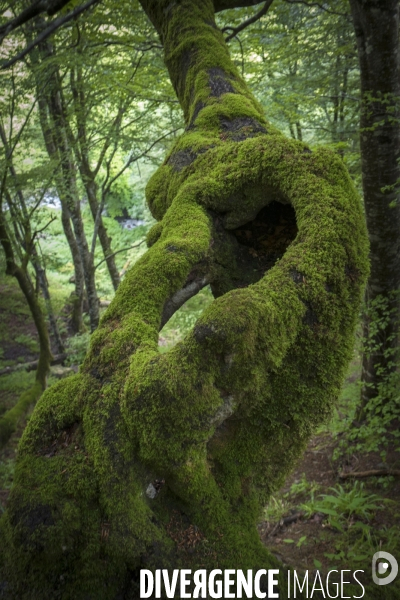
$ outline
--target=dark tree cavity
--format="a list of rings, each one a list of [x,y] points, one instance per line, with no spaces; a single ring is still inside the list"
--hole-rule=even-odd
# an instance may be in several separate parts
[[[7,597],[34,600],[109,600],[138,597],[139,568],[270,568],[278,562],[261,544],[255,527],[266,498],[282,484],[317,425],[330,416],[353,348],[353,335],[367,273],[367,235],[359,199],[340,158],[327,150],[310,151],[304,143],[286,138],[270,125],[230,59],[221,32],[216,28],[212,0],[142,0],[141,4],[158,31],[164,47],[166,63],[188,126],[147,186],[147,201],[158,222],[148,234],[148,251],[127,274],[92,338],[89,353],[79,374],[57,383],[42,396],[21,441],[14,485],[7,510],[1,522],[1,581]],[[166,354],[158,353],[158,331],[183,302],[209,283],[216,298],[184,340]]]

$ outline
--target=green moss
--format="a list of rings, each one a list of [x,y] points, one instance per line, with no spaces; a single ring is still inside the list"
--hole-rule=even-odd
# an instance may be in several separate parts
[[[127,274],[93,337],[80,374],[59,383],[42,396],[21,442],[19,462],[9,510],[0,523],[6,544],[2,561],[11,585],[20,593],[19,582],[43,587],[29,598],[53,598],[56,590],[64,598],[109,600],[126,588],[139,566],[150,568],[189,566],[250,568],[276,566],[276,561],[260,543],[255,525],[265,499],[283,482],[316,426],[331,414],[352,349],[353,335],[368,268],[366,230],[359,199],[339,158],[327,151],[310,152],[301,142],[286,139],[269,125],[231,63],[220,33],[212,27],[213,11],[211,0],[184,0],[165,15],[166,2],[142,1],[161,34],[166,50],[166,61],[189,125],[147,187],[147,198],[154,216],[161,221],[148,236],[149,249]],[[241,289],[232,289],[230,249],[214,243],[217,226],[228,231],[251,220],[272,200],[293,204],[299,233],[282,257],[258,282]],[[186,338],[162,356],[156,344],[165,303],[200,271],[224,279],[224,294],[210,304]],[[191,553],[182,553],[176,514],[183,523],[197,525],[204,541]],[[159,481],[166,482],[153,499],[146,491]],[[230,90],[216,95],[215,89]],[[204,545],[211,549],[204,557]]]
[[[35,404],[35,403],[43,392],[40,382],[36,381],[34,385],[30,389],[23,392],[14,406],[3,415],[0,418],[0,447],[4,446],[7,442],[12,434],[16,429],[19,421],[26,413],[29,407]]]

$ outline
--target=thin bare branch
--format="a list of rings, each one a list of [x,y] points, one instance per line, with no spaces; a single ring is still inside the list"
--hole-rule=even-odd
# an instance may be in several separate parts
[[[230,30],[231,32],[225,39],[226,42],[228,42],[239,33],[249,26],[257,21],[268,12],[269,9],[273,2],[273,0],[267,0],[262,8],[253,16],[242,23],[236,28],[228,27],[223,28],[221,32],[225,33]]]
[[[109,181],[107,186],[105,190],[104,189],[105,193],[108,193],[112,185],[120,175],[122,175],[125,170],[134,162],[147,155],[148,152],[158,143],[170,135],[183,128],[180,127],[168,132],[160,137],[156,140],[143,152],[139,155],[135,156],[132,155],[118,173]]]
[[[122,252],[139,247],[140,246],[146,241],[144,240],[141,241],[141,242],[135,245],[124,248],[121,249],[116,251],[110,255],[109,255],[101,260],[94,268],[95,271],[102,263],[103,263],[108,259]]]
[[[99,2],[101,0],[89,0],[85,3],[77,7],[65,15],[54,20],[50,23],[46,29],[45,29],[20,52],[11,59],[3,63],[0,68],[5,69],[10,67],[29,53],[32,49],[45,40],[53,33],[62,26],[77,17],[82,13]]]
[[[53,3],[49,2],[49,0],[34,0],[31,4],[19,14],[0,27],[1,41],[12,31],[31,20],[35,17],[44,12],[52,16],[67,4],[71,0],[60,0]]]
[[[400,476],[400,469],[395,469],[389,468],[387,469],[375,469],[364,471],[353,471],[345,473],[343,472],[338,475],[340,479],[355,478],[363,478],[372,477],[379,476],[377,477],[386,476]]]
[[[334,11],[326,7],[325,5],[318,2],[309,2],[306,0],[283,0],[286,2],[290,4],[302,4],[308,7],[317,7],[326,12],[330,14],[331,14],[343,17],[349,17],[349,13],[343,13],[336,11]]]

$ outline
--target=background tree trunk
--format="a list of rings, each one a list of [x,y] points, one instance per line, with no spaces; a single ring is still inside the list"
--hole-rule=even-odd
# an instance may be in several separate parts
[[[74,296],[72,300],[71,329],[76,333],[80,332],[83,327],[83,311],[84,289],[84,281],[83,268],[78,246],[71,226],[70,215],[62,194],[63,185],[57,172],[55,178],[57,191],[59,195],[61,206],[61,219],[64,232],[69,246],[74,267],[75,287]],[[47,106],[45,99],[37,87],[38,98],[39,118],[46,149],[50,160],[57,164],[59,160],[48,117]]]
[[[88,113],[88,108],[82,78],[81,68],[79,66],[75,77],[74,70],[71,71],[71,86],[74,99],[74,107],[78,128],[77,138],[74,142],[75,150],[79,149],[76,153],[78,157],[78,163],[83,184],[85,188],[95,228],[95,233],[97,228],[97,234],[99,238],[107,267],[114,290],[116,290],[120,282],[119,274],[111,246],[111,241],[108,235],[102,219],[102,203],[99,204],[98,197],[98,186],[96,180],[96,174],[91,167],[87,141],[86,122],[86,116]],[[96,171],[100,168],[101,163],[97,165]],[[93,240],[93,246],[95,246],[95,240]]]
[[[92,255],[89,249],[82,220],[76,176],[76,170],[70,145],[68,133],[68,126],[62,94],[62,89],[59,72],[54,64],[49,65],[49,70],[46,74],[46,87],[42,90],[43,84],[39,70],[44,61],[53,57],[53,52],[49,43],[44,42],[32,54],[32,67],[36,82],[40,121],[47,152],[50,158],[59,168],[59,172],[55,176],[57,191],[63,210],[62,222],[70,247],[75,268],[77,265],[77,255],[75,249],[77,248],[81,265],[75,273],[77,303],[74,303],[74,314],[73,321],[76,327],[81,320],[78,309],[82,306],[83,297],[79,296],[80,291],[80,274],[83,274],[86,290],[90,323],[90,327],[92,331],[97,327],[99,320],[99,303],[95,283],[95,272]],[[72,242],[71,231],[65,229],[67,216],[72,221],[75,243]],[[33,34],[40,33],[44,23],[40,19],[35,22]],[[26,34],[28,41],[32,35],[32,31]]]
[[[361,408],[365,407],[369,400],[377,395],[379,385],[393,368],[394,351],[398,348],[400,269],[400,208],[399,195],[400,173],[400,62],[399,33],[399,0],[350,0],[359,58],[361,78],[361,95],[362,101],[360,126],[361,130],[360,141],[362,161],[362,173],[365,209],[370,241],[371,270],[367,289],[366,302],[368,307],[380,295],[387,301],[385,306],[387,323],[376,335],[371,337],[369,315],[364,316],[363,337],[369,339],[370,350],[364,352],[362,368],[362,386]],[[384,314],[377,314],[378,318],[382,318]]]
[[[27,271],[27,266],[29,259],[28,254],[22,265],[17,264],[3,211],[0,196],[0,240],[6,256],[6,273],[16,278],[29,307],[39,338],[39,359],[33,387],[22,394],[13,408],[0,417],[0,448],[4,445],[15,430],[19,420],[24,415],[28,408],[36,402],[45,388],[52,358],[51,347],[45,317],[42,311],[31,280]]]

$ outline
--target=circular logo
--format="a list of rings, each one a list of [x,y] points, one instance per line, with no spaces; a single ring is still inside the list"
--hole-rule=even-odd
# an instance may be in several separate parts
[[[378,585],[386,585],[392,582],[396,577],[398,573],[398,563],[394,556],[387,552],[381,551],[375,553],[372,560],[372,577],[374,582]],[[388,574],[386,577],[381,577],[381,575],[385,575],[387,572]],[[390,572],[388,573],[389,565],[391,568]],[[383,558],[385,562],[381,562]]]

